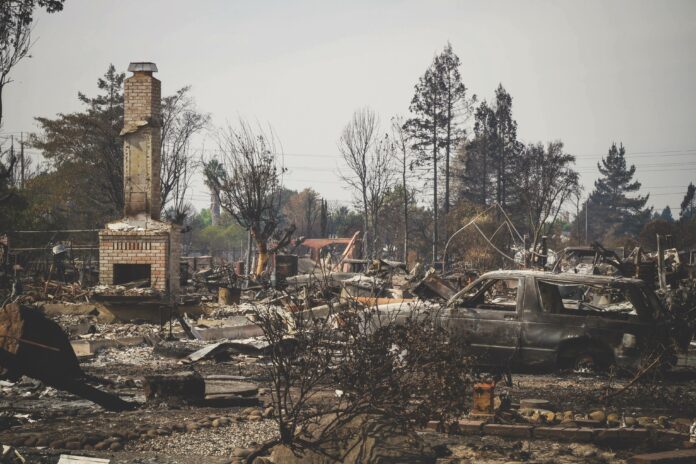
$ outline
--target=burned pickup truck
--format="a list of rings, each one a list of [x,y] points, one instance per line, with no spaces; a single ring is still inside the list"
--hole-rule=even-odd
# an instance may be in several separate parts
[[[660,329],[664,313],[656,296],[641,280],[603,276],[557,274],[535,271],[498,271],[485,274],[450,299],[440,318],[453,335],[464,337],[482,363],[508,367],[515,369],[532,368],[551,369],[605,369],[610,366],[635,367],[646,350],[662,340],[667,341],[666,334]]]

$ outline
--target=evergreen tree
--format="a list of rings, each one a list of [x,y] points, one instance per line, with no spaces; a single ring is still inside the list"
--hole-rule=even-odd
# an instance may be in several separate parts
[[[692,218],[696,212],[695,205],[696,186],[690,182],[689,186],[687,187],[687,191],[683,200],[680,206],[681,207],[680,214],[680,218],[687,220]]]
[[[96,97],[89,97],[80,92],[77,97],[86,107],[84,111],[67,114],[59,114],[56,119],[40,117],[36,118],[43,133],[39,136],[33,134],[31,141],[34,146],[42,151],[44,156],[62,176],[71,178],[70,190],[64,198],[71,206],[67,209],[78,209],[86,215],[87,222],[93,225],[118,216],[122,213],[124,203],[123,182],[123,143],[119,135],[123,124],[123,85],[126,74],[117,72],[114,66],[110,65],[104,76],[97,81],[100,92]]]
[[[662,211],[659,216],[659,219],[662,219],[669,222],[673,222],[674,221],[670,206],[666,206]]]
[[[445,154],[445,195],[443,208],[445,215],[449,213],[450,205],[450,165],[451,155],[462,139],[465,133],[463,129],[457,122],[456,118],[465,110],[467,105],[466,94],[466,88],[462,82],[459,68],[461,63],[459,58],[453,51],[449,41],[442,53],[435,58],[435,65],[442,92],[442,98],[443,112],[442,116],[443,130],[441,141]]]
[[[450,195],[450,161],[452,152],[465,134],[457,122],[457,118],[467,109],[466,88],[461,81],[461,76],[459,71],[460,61],[448,42],[442,53],[435,57],[431,65],[419,80],[415,87],[415,92],[409,108],[413,116],[404,126],[412,141],[412,147],[418,155],[417,165],[432,167],[433,209],[433,261],[437,260],[438,239],[438,213],[439,209],[438,194],[438,164],[444,151],[445,168],[444,210],[446,215],[451,204]]]
[[[460,159],[461,170],[460,196],[470,201],[481,204],[489,204],[495,201],[507,209],[519,203],[518,185],[520,181],[518,174],[524,147],[517,139],[517,123],[512,116],[512,98],[500,83],[495,93],[495,102],[490,106],[484,99],[475,111],[474,138],[468,142]]]
[[[437,261],[438,231],[438,164],[440,140],[440,134],[443,126],[442,103],[442,98],[436,72],[433,65],[423,75],[415,87],[415,93],[409,109],[415,116],[407,121],[404,126],[413,142],[412,147],[417,154],[416,164],[420,166],[431,166],[432,170],[433,206],[433,226],[432,245],[433,261]]]
[[[590,195],[588,203],[590,217],[589,221],[590,235],[597,240],[610,234],[617,236],[625,234],[637,235],[645,224],[650,218],[651,210],[644,208],[650,195],[642,196],[638,195],[634,197],[628,196],[640,190],[641,183],[633,180],[636,169],[633,164],[628,168],[625,157],[625,148],[621,144],[618,148],[614,142],[606,156],[597,164],[601,177],[594,182],[594,190]]]
[[[511,199],[515,194],[514,190],[518,158],[523,148],[522,144],[517,139],[517,123],[512,116],[512,98],[500,83],[495,93],[496,100],[495,107],[496,134],[494,147],[496,170],[496,200],[503,208],[507,208]]]
[[[463,165],[460,196],[472,202],[482,204],[488,204],[494,199],[491,181],[498,144],[497,137],[497,121],[494,108],[493,110],[484,99],[475,111],[474,138],[467,144],[460,160]]]
[[[322,198],[320,206],[321,207],[320,212],[320,237],[325,239],[328,235],[328,205],[326,200]]]

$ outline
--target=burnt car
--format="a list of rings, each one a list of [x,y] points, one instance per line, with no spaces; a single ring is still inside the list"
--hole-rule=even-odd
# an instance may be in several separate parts
[[[515,271],[487,272],[451,298],[437,317],[454,337],[464,337],[481,363],[517,370],[552,370],[568,368],[578,370],[602,370],[614,365],[630,368],[636,367],[647,350],[656,343],[667,339],[661,323],[664,312],[655,294],[641,280],[619,277],[571,274],[555,274],[547,272],[523,270]]]

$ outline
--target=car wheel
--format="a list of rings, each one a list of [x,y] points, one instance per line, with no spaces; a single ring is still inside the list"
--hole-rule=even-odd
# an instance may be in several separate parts
[[[589,374],[597,372],[598,366],[594,356],[590,353],[582,353],[575,357],[573,364],[573,369],[575,373],[585,374]]]

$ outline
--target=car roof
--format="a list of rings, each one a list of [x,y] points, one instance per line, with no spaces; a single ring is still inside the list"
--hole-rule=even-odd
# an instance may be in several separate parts
[[[510,278],[533,277],[537,279],[551,280],[558,282],[582,284],[609,285],[637,285],[644,286],[645,282],[639,279],[612,276],[566,273],[555,273],[546,271],[528,270],[500,270],[488,272],[480,276],[480,279],[487,278]]]

